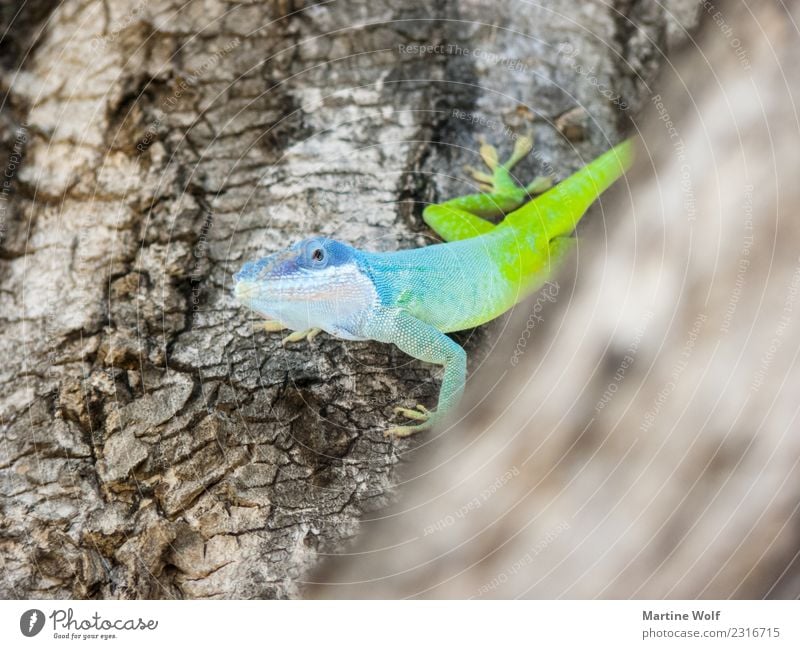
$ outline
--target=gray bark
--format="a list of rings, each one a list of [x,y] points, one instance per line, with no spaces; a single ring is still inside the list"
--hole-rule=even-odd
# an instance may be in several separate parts
[[[393,442],[382,435],[395,405],[413,399],[432,405],[438,388],[435,368],[409,360],[390,345],[344,342],[321,336],[311,344],[281,348],[278,335],[252,332],[253,317],[234,304],[229,277],[244,261],[311,234],[327,234],[376,251],[422,245],[434,240],[419,217],[423,204],[475,189],[462,176],[463,163],[477,164],[476,134],[510,148],[510,132],[534,132],[538,152],[517,170],[524,179],[551,169],[561,178],[618,140],[630,116],[647,102],[650,83],[697,14],[695,2],[676,0],[663,6],[638,1],[521,3],[451,2],[412,4],[391,0],[310,5],[288,2],[255,3],[67,2],[4,7],[2,137],[4,166],[0,263],[0,562],[0,594],[6,597],[295,597],[321,553],[336,552],[393,499],[402,468],[428,453],[430,437]],[[493,326],[460,335],[478,375],[488,353],[506,339],[506,319]],[[571,422],[549,441],[557,448],[584,424],[571,408]],[[415,54],[409,45],[469,48]],[[552,404],[573,404],[576,385],[570,385]],[[586,310],[564,321],[583,328]],[[530,345],[525,363],[540,356]],[[538,430],[552,430],[545,417]]]
[[[405,476],[408,486],[395,509],[364,529],[350,556],[336,557],[316,577],[315,595],[343,597],[361,594],[366,583],[373,597],[718,598],[798,597],[800,590],[798,514],[800,483],[796,385],[800,384],[800,320],[797,313],[800,284],[797,161],[797,113],[800,85],[797,2],[789,13],[775,3],[730,3],[704,11],[705,25],[696,42],[671,59],[635,124],[641,131],[638,162],[624,184],[603,199],[587,225],[571,268],[519,309],[498,337],[491,363],[474,375],[461,422],[444,432]]]

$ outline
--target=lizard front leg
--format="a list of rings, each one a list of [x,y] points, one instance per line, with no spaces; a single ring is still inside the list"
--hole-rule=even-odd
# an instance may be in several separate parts
[[[393,343],[404,352],[422,361],[442,365],[444,370],[437,408],[432,412],[419,405],[415,409],[395,408],[395,412],[420,422],[413,425],[396,426],[386,431],[387,436],[404,437],[428,429],[459,402],[463,393],[466,376],[466,352],[456,342],[433,326],[415,317],[403,309],[382,309],[373,319],[370,329],[370,337],[380,341]]]
[[[266,319],[260,322],[253,323],[253,328],[256,332],[262,330],[268,332],[278,332],[283,330],[287,328],[287,327],[278,321]]]
[[[310,341],[323,330],[319,328],[310,328],[302,331],[295,331],[284,337],[281,341],[283,345],[294,342],[298,342],[304,339]],[[288,328],[287,326],[278,321],[268,319],[253,325],[255,330],[263,330],[267,332],[279,332]]]

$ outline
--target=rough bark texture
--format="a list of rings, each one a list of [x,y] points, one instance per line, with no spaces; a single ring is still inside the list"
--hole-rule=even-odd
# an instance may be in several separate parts
[[[636,128],[642,130],[639,160],[625,187],[619,185],[587,227],[573,269],[517,310],[486,369],[475,375],[466,401],[475,407],[427,449],[405,478],[408,485],[395,509],[363,529],[352,555],[333,559],[317,577],[317,596],[351,596],[367,593],[376,597],[799,597],[800,444],[796,386],[800,384],[800,319],[797,314],[800,283],[797,160],[800,43],[797,2],[789,14],[776,3],[731,3],[704,11],[706,24],[697,42],[676,57],[656,84]]]
[[[335,552],[358,531],[362,516],[389,503],[409,453],[433,438],[394,442],[382,436],[394,404],[411,400],[432,403],[438,388],[435,369],[408,359],[391,346],[319,338],[309,345],[281,348],[278,335],[252,332],[252,319],[230,296],[230,275],[243,261],[312,234],[331,235],[374,250],[424,245],[433,239],[419,217],[423,203],[473,190],[461,174],[462,163],[477,164],[475,136],[481,133],[508,150],[512,132],[533,131],[538,152],[517,170],[525,178],[550,169],[561,178],[618,140],[631,114],[647,103],[653,78],[699,13],[693,0],[546,3],[406,2],[259,3],[65,0],[3,7],[2,76],[2,246],[0,256],[0,595],[7,597],[293,597],[321,553]],[[628,292],[597,301],[588,282],[571,298],[591,301],[564,314],[563,326],[577,337],[552,358],[530,347],[524,362],[541,362],[537,388],[580,376],[551,397],[551,410],[537,422],[537,435],[516,436],[517,443],[534,448],[549,439],[552,453],[539,452],[524,474],[539,476],[584,429],[586,411],[574,400],[609,337],[590,317],[594,309],[613,310],[607,321],[612,331],[624,296],[635,313],[618,335],[624,338],[643,304],[657,304],[651,331],[659,331],[674,302]],[[508,332],[507,321],[461,336],[475,369]],[[597,487],[629,448],[621,437],[590,467]],[[564,470],[580,471],[603,435],[599,427],[584,435]],[[611,250],[623,260],[630,242],[620,233],[588,259],[602,274]],[[583,366],[561,375],[577,339],[587,345]],[[637,372],[651,366],[658,346],[642,346]],[[437,479],[458,482],[468,477],[445,466]],[[495,430],[488,430],[482,443],[507,448]],[[629,285],[631,267],[618,267],[620,286]],[[618,397],[606,413],[620,413],[627,401]],[[557,407],[565,419],[556,430],[550,417]],[[534,523],[539,532],[567,513]],[[660,288],[677,281],[667,271]]]

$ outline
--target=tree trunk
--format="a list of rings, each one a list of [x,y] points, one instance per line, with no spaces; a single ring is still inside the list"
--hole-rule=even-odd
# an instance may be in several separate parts
[[[232,300],[230,276],[245,261],[312,234],[330,235],[375,251],[418,246],[434,241],[419,217],[425,203],[474,190],[461,173],[463,163],[477,164],[476,134],[510,149],[513,133],[533,132],[537,153],[517,169],[522,178],[553,170],[561,178],[617,141],[631,114],[647,103],[653,78],[698,13],[692,0],[598,2],[408,3],[397,0],[357,2],[170,3],[160,0],[50,3],[36,0],[2,8],[5,36],[0,57],[4,98],[0,122],[5,172],[0,200],[0,359],[0,504],[0,594],[5,597],[294,597],[321,553],[335,552],[360,529],[363,515],[391,503],[404,464],[428,452],[430,436],[396,442],[383,436],[394,405],[413,399],[431,405],[439,388],[435,368],[410,360],[392,346],[319,337],[311,343],[281,347],[279,335],[253,331],[254,318]],[[565,310],[563,323],[576,337],[537,371],[536,385],[562,385],[549,410],[570,419],[555,431],[549,414],[539,418],[536,435],[517,436],[517,444],[567,448],[593,411],[571,406],[595,360],[561,374],[578,342],[602,351],[627,295],[630,307],[620,340],[639,322],[645,304],[655,310],[636,370],[649,368],[672,302],[618,291],[598,305],[587,281],[571,296],[586,305]],[[630,282],[625,230],[619,227],[609,249],[586,235],[594,270],[616,259],[619,290]],[[509,339],[507,321],[460,336],[477,371],[489,351]],[[620,434],[601,466],[609,472],[629,449]],[[523,471],[539,479],[556,454],[540,453]],[[589,453],[604,429],[597,423],[573,452]],[[590,318],[589,305],[613,311],[602,330]],[[626,401],[618,396],[603,416],[619,415]],[[471,439],[458,431],[446,438],[458,449]],[[563,470],[580,470],[587,458],[575,455]],[[531,340],[524,367],[541,357]],[[572,289],[560,279],[559,309]],[[539,532],[554,524],[551,515],[534,525]],[[594,463],[595,486],[608,476]],[[732,332],[724,345],[742,343]]]

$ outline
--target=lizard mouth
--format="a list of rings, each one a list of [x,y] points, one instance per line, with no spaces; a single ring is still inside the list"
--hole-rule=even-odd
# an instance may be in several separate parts
[[[263,282],[240,280],[234,284],[234,295],[239,301],[246,303],[269,294],[270,301],[286,303],[299,302],[310,302],[328,299],[336,296],[335,288],[324,285],[310,285],[302,278],[295,280],[283,278],[281,280],[272,282],[266,288]]]

